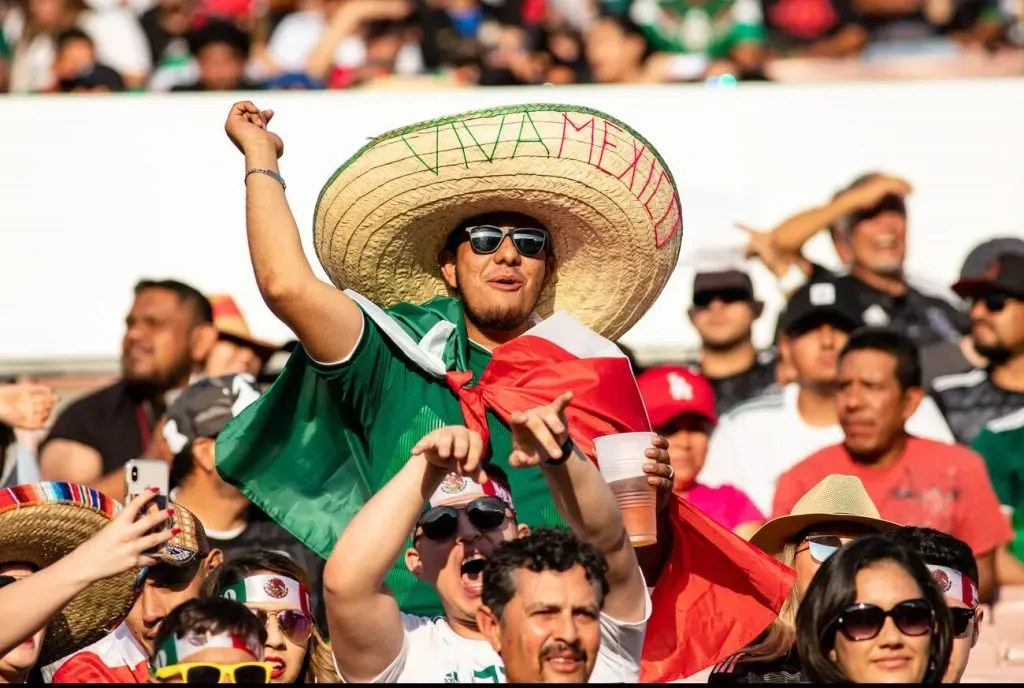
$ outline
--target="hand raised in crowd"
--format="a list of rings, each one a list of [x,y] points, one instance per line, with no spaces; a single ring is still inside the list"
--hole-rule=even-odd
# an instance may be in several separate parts
[[[558,459],[562,457],[562,446],[568,436],[568,422],[564,413],[573,398],[572,392],[565,392],[551,403],[525,412],[511,414],[510,420],[513,450],[509,458],[510,467],[516,468],[542,465],[547,459]]]
[[[470,477],[479,483],[485,482],[487,478],[481,463],[484,449],[482,437],[478,433],[463,426],[447,426],[438,429],[423,437],[412,449],[411,456],[421,456],[432,466]]]
[[[69,557],[76,559],[80,571],[93,582],[113,576],[133,568],[153,566],[160,563],[159,555],[154,556],[143,553],[160,547],[181,531],[175,528],[149,534],[148,532],[168,520],[174,512],[172,508],[156,511],[136,519],[145,507],[156,495],[155,491],[147,490],[127,504],[118,516],[109,524],[76,549]]]
[[[260,146],[271,146],[279,159],[284,153],[284,145],[282,140],[277,134],[270,132],[267,128],[274,114],[272,110],[260,111],[250,100],[234,103],[230,111],[225,124],[225,130],[229,138],[240,151],[245,154]]]
[[[9,384],[0,386],[0,421],[16,428],[35,430],[44,427],[57,400],[56,396],[50,388],[44,385],[34,384]]]
[[[887,195],[893,195],[904,197],[911,193],[913,189],[909,182],[901,178],[889,175],[877,175],[864,183],[849,190],[844,195],[851,200],[857,208],[866,209],[874,207]]]

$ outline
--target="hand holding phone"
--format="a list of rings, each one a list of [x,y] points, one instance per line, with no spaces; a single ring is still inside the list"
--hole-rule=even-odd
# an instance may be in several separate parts
[[[161,459],[130,459],[125,465],[125,504],[129,503],[149,489],[156,488],[156,495],[145,506],[140,512],[136,520],[145,516],[165,510],[168,506],[169,484],[169,464]],[[172,519],[168,519],[149,531],[150,535],[172,528]],[[155,553],[156,549],[145,552],[147,554]]]

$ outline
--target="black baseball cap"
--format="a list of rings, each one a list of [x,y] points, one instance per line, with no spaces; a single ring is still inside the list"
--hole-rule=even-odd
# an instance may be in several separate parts
[[[235,417],[261,395],[253,376],[245,374],[236,374],[201,379],[182,391],[168,408],[163,431],[164,438],[172,452],[176,455],[190,443],[201,437],[214,438]]]
[[[748,300],[754,301],[754,294],[752,282],[748,274],[740,270],[730,269],[728,270],[699,272],[695,275],[692,292],[694,296],[701,293],[732,291],[742,292],[746,294]]]
[[[852,287],[839,280],[824,280],[810,283],[803,286],[792,295],[780,319],[780,329],[785,334],[793,336],[808,330],[811,326],[825,322],[832,324],[848,332],[863,325],[860,308]]]
[[[952,289],[962,298],[972,298],[986,293],[995,292],[1003,293],[1018,298],[1024,298],[1024,252],[1019,253],[1006,253],[996,256],[988,265],[983,274],[967,279],[962,279],[953,285]]]
[[[959,280],[963,281],[983,278],[992,261],[1004,254],[1024,253],[1024,240],[1011,237],[1000,237],[980,243],[972,249],[965,259],[960,272]]]

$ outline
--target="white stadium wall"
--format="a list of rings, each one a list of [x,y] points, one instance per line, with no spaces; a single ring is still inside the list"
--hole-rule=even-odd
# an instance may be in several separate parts
[[[287,144],[282,171],[308,254],[320,273],[311,245],[313,205],[328,175],[371,136],[417,120],[493,105],[520,102],[570,102],[603,110],[630,123],[661,150],[679,184],[684,216],[684,241],[680,265],[655,308],[622,340],[648,357],[693,349],[697,340],[685,317],[694,262],[731,260],[744,238],[731,224],[737,219],[765,229],[794,211],[826,200],[838,188],[863,171],[887,170],[911,180],[909,273],[941,286],[951,284],[968,249],[988,236],[1024,233],[1024,80],[941,83],[786,87],[744,84],[728,90],[693,87],[555,87],[412,92],[263,93],[254,96],[259,106],[276,110],[274,126]],[[233,292],[257,335],[281,341],[291,335],[261,303],[249,264],[244,229],[243,160],[223,134],[223,122],[235,94],[191,95],[0,98],[0,122],[3,126],[0,198],[0,372],[54,361],[115,360],[133,284],[140,276],[180,278],[208,292]],[[755,333],[758,343],[767,343],[781,299],[773,281],[759,265],[754,270],[756,289],[769,306]],[[810,246],[810,256],[834,267],[836,260],[826,237],[820,236]]]

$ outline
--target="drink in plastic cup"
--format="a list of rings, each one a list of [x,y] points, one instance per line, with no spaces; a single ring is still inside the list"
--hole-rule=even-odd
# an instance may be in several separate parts
[[[656,488],[649,484],[642,466],[652,460],[645,456],[645,450],[650,447],[653,434],[648,432],[609,435],[595,438],[595,448],[599,469],[613,492],[620,508],[626,530],[634,547],[650,545],[657,542]]]

